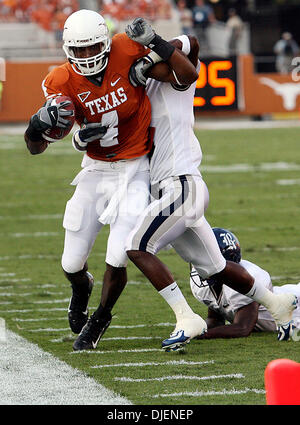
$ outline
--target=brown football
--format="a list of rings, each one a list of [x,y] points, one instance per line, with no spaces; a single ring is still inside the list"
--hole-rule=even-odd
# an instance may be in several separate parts
[[[70,121],[71,123],[70,127],[65,128],[55,127],[47,129],[42,135],[45,140],[51,143],[55,142],[64,138],[69,134],[75,122],[75,107],[72,101],[72,99],[66,96],[58,96],[54,98],[53,98],[51,102],[51,105],[55,105],[61,102],[65,101],[69,101],[72,102],[63,109],[70,110],[74,113],[72,115],[64,117],[66,119]]]

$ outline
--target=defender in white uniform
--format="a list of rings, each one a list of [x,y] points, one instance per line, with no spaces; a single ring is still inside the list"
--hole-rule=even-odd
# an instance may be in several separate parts
[[[191,310],[168,269],[155,255],[161,249],[170,244],[185,261],[192,263],[203,280],[213,276],[217,279],[221,278],[236,289],[256,300],[256,291],[253,287],[253,279],[246,270],[237,264],[226,262],[220,251],[213,232],[204,216],[204,212],[208,204],[208,191],[198,168],[202,159],[201,149],[193,131],[194,118],[193,111],[193,100],[196,82],[188,87],[177,84],[165,83],[150,79],[147,83],[147,93],[150,99],[152,108],[152,118],[151,125],[155,127],[154,152],[150,161],[151,203],[140,217],[135,227],[131,232],[126,243],[126,249],[128,256],[145,275],[168,303],[175,313],[177,322],[175,329],[169,338],[163,341],[162,346],[166,351],[175,350],[181,347],[197,336],[202,335],[207,329],[205,321]],[[260,302],[269,305],[280,324],[289,325],[295,299],[291,296],[286,300],[274,300],[273,294],[268,290],[268,301],[259,298]],[[198,48],[196,57],[191,58],[190,37],[180,36],[174,41],[179,41],[182,50],[196,66],[199,73]],[[265,297],[267,289],[262,296]]]
[[[193,295],[200,302],[204,304],[208,307],[208,319],[207,317],[208,330],[204,337],[205,339],[220,338],[246,337],[253,331],[276,331],[276,324],[273,317],[265,307],[257,303],[248,297],[237,292],[226,285],[221,285],[218,287],[215,283],[202,280],[193,266],[190,275],[190,284]],[[228,230],[220,228],[213,228],[220,250],[226,260],[238,262],[253,277],[257,285],[262,285],[277,294],[282,293],[291,293],[297,296],[298,300],[298,308],[294,310],[292,318],[293,324],[296,328],[300,328],[300,283],[296,284],[290,284],[273,287],[269,273],[257,265],[241,258],[241,251],[239,243],[235,235]],[[231,323],[226,325],[225,322]]]

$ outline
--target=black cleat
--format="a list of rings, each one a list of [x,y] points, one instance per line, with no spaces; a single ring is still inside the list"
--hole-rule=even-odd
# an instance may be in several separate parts
[[[72,289],[72,296],[70,300],[68,311],[68,318],[70,327],[73,333],[79,334],[84,326],[87,322],[88,318],[88,302],[93,288],[94,282],[93,276],[89,272],[85,272],[88,277],[88,285],[82,286],[84,285],[73,284],[71,285]]]
[[[103,335],[110,324],[112,319],[110,312],[105,318],[101,318],[97,319],[94,312],[90,317],[78,336],[73,345],[74,351],[96,349],[98,342]]]

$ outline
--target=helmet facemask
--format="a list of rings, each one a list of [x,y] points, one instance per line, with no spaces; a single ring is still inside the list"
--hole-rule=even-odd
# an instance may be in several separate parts
[[[90,76],[95,75],[99,73],[104,70],[107,65],[108,61],[108,54],[110,50],[110,41],[106,39],[106,42],[101,42],[94,44],[90,46],[84,46],[80,47],[76,46],[68,46],[64,45],[63,48],[73,69],[77,74],[86,76]],[[93,50],[97,53],[92,56],[90,52]]]

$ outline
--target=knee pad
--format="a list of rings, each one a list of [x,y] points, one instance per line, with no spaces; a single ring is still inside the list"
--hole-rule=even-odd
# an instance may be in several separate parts
[[[66,277],[71,283],[75,283],[76,284],[78,280],[80,282],[85,275],[86,277],[86,273],[88,269],[87,263],[85,263],[83,269],[76,272],[70,272],[66,271],[63,267],[63,271]]]
[[[82,259],[82,257],[76,256],[74,255],[71,257],[65,254],[64,253],[61,260],[61,264],[63,269],[65,273],[72,273],[70,274],[76,273],[82,271],[85,266],[85,259]]]

